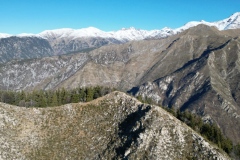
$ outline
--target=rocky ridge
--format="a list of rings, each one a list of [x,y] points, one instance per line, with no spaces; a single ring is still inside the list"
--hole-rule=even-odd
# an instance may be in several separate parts
[[[48,108],[24,108],[0,103],[0,125],[1,129],[0,136],[0,159],[145,159],[143,158],[156,159],[213,159],[224,160],[229,158],[226,154],[208,142],[194,131],[158,106],[143,104],[138,101],[134,98],[120,92],[113,92],[101,98],[88,103],[84,103],[68,104],[63,106]]]

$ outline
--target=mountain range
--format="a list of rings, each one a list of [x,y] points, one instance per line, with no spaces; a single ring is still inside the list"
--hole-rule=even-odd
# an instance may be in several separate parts
[[[71,88],[91,86],[111,86],[130,93],[137,96],[149,97],[161,105],[171,107],[178,108],[182,110],[190,110],[212,121],[216,122],[228,136],[236,141],[240,141],[239,131],[240,127],[239,74],[239,48],[240,44],[239,37],[240,31],[239,29],[220,31],[217,28],[204,25],[198,25],[180,33],[163,39],[155,40],[131,41],[127,43],[107,45],[88,51],[64,55],[22,60],[18,61],[16,60],[4,63],[0,67],[0,88],[6,90],[22,90],[31,91],[37,89],[42,89],[47,90],[61,88]]]
[[[38,34],[29,34],[25,33],[17,35],[11,35],[3,33],[0,33],[0,63],[4,63],[8,61],[26,59],[37,58],[55,55],[59,55],[82,51],[88,49],[94,49],[105,45],[112,44],[120,44],[135,40],[154,39],[159,39],[163,38],[180,33],[185,30],[200,24],[204,24],[210,26],[214,26],[221,30],[235,29],[240,28],[240,11],[227,18],[220,21],[215,22],[195,21],[190,22],[179,28],[175,29],[171,29],[166,27],[160,30],[152,30],[148,31],[146,30],[136,29],[132,27],[128,29],[124,28],[118,31],[105,32],[93,27],[78,29],[62,28],[64,29],[48,30],[44,31]],[[44,49],[43,45],[35,46],[39,43],[44,43]],[[26,45],[21,45],[23,43]]]
[[[218,28],[220,30],[224,30],[240,28],[240,12],[236,12],[228,18],[219,21],[213,22],[207,22],[203,20],[201,21],[192,21],[187,23],[183,26],[179,28],[173,29],[166,27],[162,29],[158,30],[159,29],[147,31],[149,30],[135,29],[134,27],[126,28],[122,28],[121,30],[115,31],[106,32],[96,28],[92,27],[80,29],[62,28],[64,29],[48,30],[44,31],[38,34],[34,34],[24,33],[17,35],[12,35],[4,33],[0,33],[0,38],[5,38],[13,36],[22,37],[27,37],[31,36],[35,37],[39,37],[47,39],[56,39],[67,38],[76,39],[85,37],[111,38],[123,42],[134,40],[142,40],[144,39],[166,37],[171,35],[176,34],[192,27],[196,26],[200,24],[204,24],[210,26],[214,26]]]
[[[164,28],[160,30],[152,30],[150,31],[132,28],[126,29],[124,28],[118,31],[105,32],[93,27],[86,28],[82,29],[73,29],[67,28],[52,30],[47,30],[42,32],[38,34],[26,34],[12,35],[0,33],[0,63],[4,63],[13,60],[29,59],[34,58],[38,58],[56,55],[68,54],[69,53],[78,52],[86,50],[93,49],[106,45],[111,44],[120,44],[135,40],[158,39],[165,38],[169,36],[177,34],[189,28],[196,26],[200,24],[204,24],[210,26],[215,26],[220,30],[224,30],[235,29],[240,28],[240,11],[227,18],[220,21],[215,22],[195,21],[190,22],[181,27],[176,29]]]
[[[24,34],[15,36],[5,35],[0,39],[0,89],[17,91],[52,90],[63,88],[71,89],[70,88],[94,86],[105,86],[112,87],[144,99],[150,98],[157,104],[166,107],[177,109],[181,111],[190,111],[201,116],[206,123],[215,123],[220,127],[224,134],[228,137],[236,144],[240,142],[240,84],[239,80],[240,76],[240,12],[234,14],[230,17],[221,21],[209,23],[204,21],[194,22],[190,22],[183,26],[174,30],[167,28],[152,31],[138,30],[134,28],[124,29],[114,32],[105,32],[95,28],[91,28],[77,30],[71,29],[63,29],[48,31],[35,35]],[[32,109],[31,113],[36,111]]]

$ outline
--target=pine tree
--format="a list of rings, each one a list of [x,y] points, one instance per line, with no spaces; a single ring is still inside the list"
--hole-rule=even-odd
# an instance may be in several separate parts
[[[71,95],[71,102],[74,103],[78,103],[79,101],[79,96],[76,91],[73,91]]]
[[[38,104],[39,102],[39,107],[47,107],[47,99],[45,93],[46,92],[41,91],[43,92],[40,92],[39,97],[39,101]]]
[[[58,100],[56,101],[58,101],[58,105],[62,105],[64,103],[62,103],[61,90],[59,89],[56,91],[55,91],[57,95]]]
[[[52,106],[58,106],[58,98],[56,92],[54,92],[52,96],[51,105]]]
[[[90,87],[86,89],[86,101],[88,102],[92,100],[93,100],[94,92],[93,88],[91,87]]]

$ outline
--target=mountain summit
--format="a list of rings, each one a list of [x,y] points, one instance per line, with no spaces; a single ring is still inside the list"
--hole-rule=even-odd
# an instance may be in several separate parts
[[[235,29],[240,28],[240,12],[235,12],[237,13],[232,14],[230,17],[223,20],[218,21],[214,22],[207,22],[203,20],[199,21],[192,21],[187,23],[183,26],[174,30],[173,29],[174,33],[178,33],[185,30],[198,25],[201,24],[207,25],[210,26],[215,26],[218,30],[222,30]]]
[[[228,18],[221,21],[216,22],[216,25],[219,30],[235,29],[240,28],[240,12],[237,12],[235,13],[231,16]]]

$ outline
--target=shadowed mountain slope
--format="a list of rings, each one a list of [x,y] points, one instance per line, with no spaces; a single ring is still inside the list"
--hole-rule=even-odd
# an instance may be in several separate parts
[[[240,59],[240,40],[238,36],[234,38],[227,36],[213,28],[203,29],[207,26],[199,26],[196,28],[191,29],[184,33],[180,38],[165,54],[172,54],[177,51],[179,59],[175,59],[173,62],[178,63],[182,63],[181,67],[166,76],[161,77],[161,75],[157,73],[161,68],[161,63],[153,66],[145,77],[149,81],[131,91],[135,95],[141,95],[144,97],[150,97],[162,105],[170,107],[178,108],[183,111],[187,109],[200,115],[216,122],[223,130],[226,135],[236,142],[240,142],[240,137],[239,133],[240,127],[240,103],[239,99],[240,93],[239,91],[240,87],[239,83],[240,69],[239,65]],[[155,76],[155,80],[151,82],[150,76]],[[180,58],[184,59],[185,56],[187,60],[179,60]],[[156,75],[160,75],[158,79]]]
[[[47,40],[42,38],[36,37],[16,37],[12,36],[14,37],[4,38],[0,38],[0,64],[13,60],[20,60],[27,59],[38,58],[47,57],[53,55],[53,51],[52,48]]]

